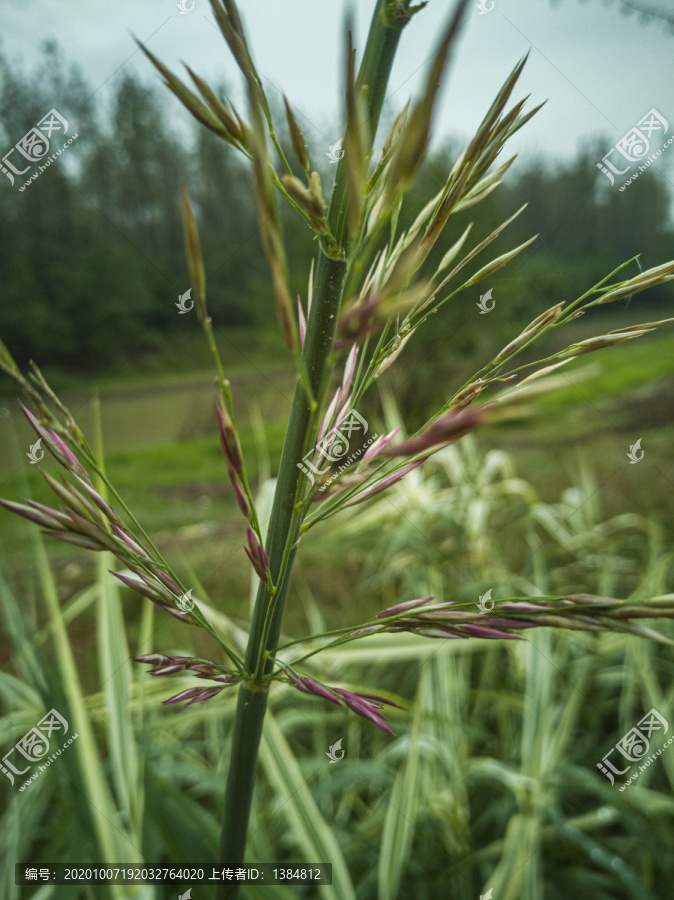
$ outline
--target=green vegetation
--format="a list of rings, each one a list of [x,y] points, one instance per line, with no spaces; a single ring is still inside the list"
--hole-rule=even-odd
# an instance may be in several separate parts
[[[653,706],[672,722],[671,651],[628,636],[540,631],[524,642],[427,641],[408,635],[378,639],[317,656],[315,674],[339,685],[348,668],[350,685],[377,686],[410,710],[391,719],[399,737],[382,736],[361,720],[279,685],[271,694],[248,858],[254,861],[333,861],[334,898],[407,896],[472,900],[491,886],[495,897],[600,900],[661,900],[674,875],[668,841],[674,822],[674,761],[665,754],[622,794],[597,772],[596,763]],[[64,584],[62,569],[53,581],[37,533],[25,525],[23,539],[41,571],[0,572],[7,650],[14,655],[14,673],[0,674],[0,688],[7,710],[0,722],[0,736],[6,749],[39,720],[45,707],[57,706],[80,736],[53,768],[20,793],[13,789],[0,822],[0,844],[7,857],[43,865],[56,859],[129,861],[131,851],[112,822],[133,822],[148,859],[184,866],[216,855],[223,782],[218,770],[234,712],[234,697],[180,711],[160,706],[168,691],[187,685],[183,676],[153,680],[128,658],[156,647],[145,642],[160,625],[151,603],[115,586],[104,558],[90,579],[59,604],[44,602]],[[475,570],[474,594],[493,586],[496,600],[512,585],[528,594],[573,580],[585,589],[645,595],[665,590],[672,573],[657,530],[638,517],[607,518],[590,477],[548,505],[540,502],[512,459],[499,451],[482,454],[470,439],[444,452],[412,491],[405,483],[362,515],[339,519],[309,547],[295,583],[298,597],[286,636],[375,612],[402,592],[447,591],[460,571]],[[219,573],[227,596],[206,590],[200,580],[197,595],[225,631],[237,632],[247,612],[233,600],[245,596],[250,569],[242,564]],[[204,653],[198,632],[163,620],[156,640],[170,653]],[[309,888],[246,890],[252,900],[318,896]],[[8,898],[18,897],[11,866],[4,866],[0,891]],[[341,737],[346,754],[341,763],[328,765],[324,751]],[[554,522],[585,500],[584,513],[558,532]],[[169,900],[177,891],[168,887],[124,895]],[[227,556],[218,535],[212,552]],[[91,888],[83,897],[114,896]],[[107,660],[120,662],[113,678]],[[128,736],[119,745],[114,728]],[[93,804],[107,815],[92,816]],[[103,858],[101,840],[111,848]]]
[[[22,193],[8,187],[0,193],[0,215],[7,224],[0,246],[3,298],[0,308],[0,332],[21,366],[35,358],[58,387],[63,379],[98,373],[115,376],[151,362],[173,372],[197,369],[194,358],[206,360],[194,314],[179,315],[174,304],[189,285],[181,241],[179,183],[188,182],[202,238],[209,288],[209,307],[215,326],[264,342],[278,340],[246,160],[204,128],[192,132],[184,117],[178,134],[172,124],[179,101],[127,75],[115,82],[109,116],[100,116],[89,86],[57,46],[47,45],[44,66],[30,73],[10,68],[7,59],[0,55],[0,135],[8,148],[52,107],[58,108],[77,132],[77,161],[51,168],[48,176]],[[517,160],[504,185],[477,205],[454,215],[447,227],[448,246],[474,221],[473,235],[488,233],[527,201],[528,207],[507,230],[512,247],[539,232],[543,238],[494,280],[497,309],[490,317],[490,346],[496,349],[523,324],[639,252],[643,269],[668,257],[673,237],[666,180],[641,179],[622,195],[597,181],[596,163],[611,140],[598,138],[569,163],[553,165],[540,160]],[[453,334],[452,359],[471,358],[483,344],[484,317],[474,315],[476,296],[458,298],[438,313],[437,330]],[[400,228],[408,228],[429,197],[439,191],[462,147],[454,140],[426,160],[400,214]],[[296,212],[285,208],[280,214],[291,267],[290,295],[306,297],[306,275],[316,246]],[[309,146],[328,193],[335,167],[328,164],[324,147]],[[270,101],[288,160],[294,158],[283,112],[272,97]],[[412,355],[423,361],[435,340],[430,328],[408,346]],[[664,309],[674,296],[670,285],[649,292],[649,301]],[[428,394],[441,369],[426,367],[425,383],[414,383],[414,392]],[[582,211],[567,228],[570,197],[583,201]],[[438,264],[443,250],[433,248],[428,265]],[[496,328],[497,311],[509,313]],[[394,113],[385,108],[388,126]]]
[[[50,78],[17,75],[0,59],[0,122],[21,100],[28,119],[48,100],[83,125],[80,160],[17,198],[0,194],[11,234],[0,250],[9,301],[0,312],[0,370],[0,476],[4,508],[0,517],[0,651],[11,663],[0,675],[2,754],[53,707],[78,738],[47,774],[30,771],[23,787],[2,782],[8,798],[0,817],[0,897],[59,900],[60,888],[13,885],[13,861],[160,864],[332,863],[331,886],[242,888],[246,899],[395,900],[399,897],[513,900],[658,900],[671,888],[674,749],[623,791],[600,775],[600,759],[650,710],[674,722],[671,460],[671,332],[651,336],[672,297],[671,224],[663,182],[644,178],[622,196],[595,185],[594,148],[559,168],[530,162],[503,190],[493,192],[513,160],[491,169],[508,140],[532,115],[514,93],[524,60],[512,71],[464,152],[453,144],[424,163],[438,87],[469,0],[458,0],[419,99],[394,120],[379,156],[373,152],[391,65],[404,27],[426,4],[377,0],[367,44],[357,58],[347,37],[345,150],[330,194],[291,111],[268,103],[233,0],[211,0],[215,19],[243,75],[249,103],[243,115],[190,71],[198,96],[142,46],[173,92],[203,126],[190,144],[172,134],[151,90],[126,77],[117,85],[110,120],[99,121],[84,85],[50,46]],[[313,469],[321,442],[353,411],[380,441],[342,472]],[[175,886],[70,890],[80,900],[175,897]],[[568,196],[584,197],[586,211],[577,229],[564,225]],[[179,316],[174,303],[191,282],[194,312]],[[486,288],[497,300],[488,317],[474,308]],[[36,356],[60,397],[33,364],[25,378],[20,364]],[[351,446],[343,434],[329,447],[341,461]],[[210,890],[223,900],[240,896],[237,884]],[[625,457],[638,438],[644,449],[638,467]],[[27,464],[25,453],[43,441],[46,455]],[[342,742],[345,755],[335,766],[326,750]],[[19,422],[17,388],[32,409]],[[182,217],[187,267],[178,250]]]

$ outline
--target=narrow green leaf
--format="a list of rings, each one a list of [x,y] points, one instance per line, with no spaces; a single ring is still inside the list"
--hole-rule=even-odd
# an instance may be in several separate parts
[[[282,732],[271,713],[267,711],[260,751],[260,759],[267,776],[282,802],[279,810],[287,819],[296,837],[298,849],[302,852],[307,862],[328,861],[332,863],[333,877],[333,886],[324,886],[319,889],[321,897],[327,900],[355,900],[355,894],[345,861],[332,829],[324,820],[313,798],[298,764]]]

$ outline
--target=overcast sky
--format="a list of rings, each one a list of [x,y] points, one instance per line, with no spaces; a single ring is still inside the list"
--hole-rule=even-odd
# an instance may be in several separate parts
[[[471,135],[503,80],[522,54],[531,48],[530,58],[515,96],[531,93],[531,103],[549,102],[534,120],[513,139],[512,148],[525,155],[542,152],[562,160],[573,155],[582,141],[599,134],[606,137],[605,152],[653,107],[674,127],[674,106],[672,84],[674,37],[665,24],[654,20],[642,25],[637,16],[620,15],[619,0],[607,4],[601,0],[482,0],[492,10],[483,15],[471,2],[454,61],[440,100],[435,141],[449,134]],[[208,0],[183,0],[193,10],[182,16],[173,0],[25,0],[20,4],[4,3],[0,16],[1,45],[12,63],[30,68],[38,62],[43,41],[56,38],[68,59],[78,64],[102,101],[124,71],[134,71],[147,81],[160,81],[132,42],[131,32],[146,42],[150,49],[174,69],[184,60],[209,81],[240,82],[220,32],[214,27]],[[348,10],[353,10],[357,47],[362,50],[373,5],[372,0],[240,0],[239,4],[255,58],[270,95],[277,91],[288,95],[308,132],[327,147],[341,135],[342,28]],[[388,108],[392,114],[420,88],[422,77],[453,4],[445,0],[430,0],[429,6],[415,17],[404,34],[390,84]],[[664,153],[658,164],[670,181],[674,181],[674,164]],[[170,107],[178,119],[187,115],[172,98]]]

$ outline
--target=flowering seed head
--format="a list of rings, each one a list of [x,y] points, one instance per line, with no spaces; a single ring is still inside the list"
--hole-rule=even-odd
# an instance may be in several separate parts
[[[71,529],[75,532],[89,537],[99,543],[101,549],[107,549],[115,553],[118,549],[118,544],[106,531],[97,524],[92,523],[76,513],[72,511],[68,511],[68,515],[71,521]]]
[[[132,569],[139,577],[161,605],[166,604],[172,607],[175,605],[177,597],[156,577],[148,574],[139,567],[132,567]],[[182,592],[178,590],[179,597]]]
[[[307,676],[303,676],[302,681],[305,687],[312,693],[318,696],[320,696],[338,705],[341,703],[332,691],[329,690],[313,679]]]
[[[421,636],[440,639],[451,638],[467,638],[467,636],[439,626],[437,627],[422,628],[416,627],[409,629],[411,633]]]
[[[298,689],[305,690],[300,678],[293,670],[288,667],[284,667],[282,670],[293,686],[297,687]]]
[[[298,296],[298,318],[299,330],[300,344],[303,348],[306,333],[306,329],[307,325],[300,297]]]
[[[164,705],[180,702],[187,699],[195,697],[201,693],[202,693],[202,689],[198,687],[184,690],[163,702]]]
[[[346,308],[338,324],[338,338],[335,345],[337,349],[341,349],[351,343],[362,341],[376,330],[377,324],[376,314],[382,298],[375,294],[361,300],[352,301]]]
[[[407,601],[397,604],[378,613],[377,618],[384,618],[394,616],[422,605],[435,598],[431,596]]]
[[[485,423],[487,419],[485,412],[486,406],[480,408],[451,411],[439,417],[419,436],[383,450],[381,456],[411,456],[424,451],[444,446],[456,440]]]
[[[359,692],[358,695],[359,697],[374,701],[380,704],[384,704],[395,707],[402,710],[407,711],[405,707],[403,707],[396,703],[390,700],[385,698],[378,695],[373,695]]]
[[[264,549],[261,545],[254,531],[248,527],[247,532],[248,547],[244,547],[246,553],[257,575],[263,583],[267,584],[269,559]]]
[[[621,606],[621,601],[616,599],[587,594],[576,594],[574,595],[567,595],[563,598],[567,601],[570,601],[577,604],[589,604],[595,606],[602,606],[606,607],[611,606]]]
[[[206,284],[205,273],[197,226],[194,217],[187,192],[183,186],[181,190],[182,215],[185,247],[190,277],[195,296],[195,305],[198,318],[203,326],[207,315],[205,298],[206,294]]]
[[[220,693],[223,688],[212,687],[214,688],[209,688],[201,692],[196,696],[188,702],[187,707],[188,706],[194,703],[209,699],[214,696]]]
[[[164,585],[168,586],[172,597],[176,596],[180,597],[184,594],[184,590],[169,576],[157,565],[155,564],[158,578],[163,582],[162,589],[165,590]]]
[[[401,429],[401,426],[397,426],[389,434],[381,436],[374,441],[366,451],[362,459],[362,463],[364,463],[376,456],[387,446],[388,446]]]
[[[206,83],[187,66],[185,66],[192,80],[210,109],[222,125],[227,136],[221,135],[230,145],[240,144],[243,148],[247,147],[246,131],[235,109],[233,116],[227,107]]]
[[[306,214],[312,227],[320,234],[326,234],[328,229],[325,217],[327,209],[322,190],[318,173],[314,172],[311,176],[308,188],[297,177],[290,175],[284,176],[282,180],[285,188],[288,193],[303,210]]]
[[[377,727],[386,732],[391,734],[395,734],[377,711],[377,707],[370,701],[356,694],[340,689],[335,689],[336,692],[340,694],[347,706],[363,718],[369,721]]]
[[[49,430],[45,430],[46,435],[48,436],[47,445],[50,450],[57,460],[74,475],[78,477],[76,473],[79,472],[90,482],[90,477],[75,455],[55,431]],[[55,450],[58,450],[58,454]]]
[[[73,472],[73,475],[96,505],[114,524],[121,525],[121,521],[113,509],[94,488],[83,479]]]
[[[310,161],[307,147],[303,132],[297,121],[287,100],[284,95],[284,102],[287,120],[292,144],[295,155],[303,170],[308,173],[310,166]]]
[[[192,623],[192,619],[189,613],[177,610],[167,605],[160,604],[161,608],[162,608],[174,617],[183,622],[191,624]]]
[[[150,670],[149,674],[157,676],[176,674],[176,673],[181,671],[185,668],[183,664],[179,663],[173,664],[165,665],[155,669]]]
[[[175,658],[159,654],[147,654],[133,657],[134,661],[141,663],[145,663],[155,665],[165,665],[172,661]]]
[[[46,472],[41,470],[40,474],[47,482],[54,493],[58,496],[68,509],[73,511],[85,518],[93,522],[97,523],[101,521],[101,516],[99,511],[78,491],[70,484],[66,482],[62,484]]]
[[[522,348],[538,334],[559,318],[565,305],[561,303],[548,310],[538,317],[527,326],[520,335],[503,348],[493,360],[492,365],[495,366],[505,362],[510,356],[518,351]]]
[[[176,76],[156,57],[141,43],[137,41],[141,50],[164,77],[166,86],[170,89],[197,121],[224,140],[228,140],[229,134],[208,106]]]
[[[386,626],[382,625],[373,625],[371,626],[366,626],[355,631],[351,632],[351,637],[353,637],[371,633],[380,632],[386,629]]]
[[[462,633],[476,637],[493,638],[522,639],[516,635],[512,635],[507,632],[486,626],[480,625],[464,624],[466,625],[459,626]]]
[[[71,534],[59,532],[48,531],[44,533],[56,538],[64,542],[69,543],[82,548],[91,550],[100,551],[106,549],[100,543],[82,535],[76,534]]]
[[[136,578],[118,573],[109,572],[128,587],[146,597],[154,602],[161,604],[165,603],[166,597],[157,589],[140,578]]]
[[[409,330],[409,324],[402,329],[407,332],[404,336],[398,335],[394,338],[392,350],[388,355],[384,356],[377,365],[373,375],[375,379],[379,378],[396,360],[413,334],[415,329]]]
[[[139,545],[131,536],[127,530],[122,526],[115,524],[112,525],[112,530],[115,536],[132,551],[135,555],[139,556],[144,560],[148,560],[148,555],[144,548]]]
[[[340,688],[329,689],[308,676],[300,676],[291,669],[286,667],[282,670],[292,685],[302,692],[322,697],[338,705],[345,704],[360,716],[384,731],[391,734],[395,733],[387,724],[378,710],[382,709],[382,704],[397,706],[397,704],[376,695],[353,693]]]
[[[356,495],[344,505],[345,507],[354,505],[370,498],[399,482],[411,471],[419,466],[425,461],[425,458],[417,460],[386,476]]]
[[[243,462],[240,447],[236,430],[230,417],[225,402],[220,396],[215,404],[215,407],[219,425],[222,448],[229,467],[240,477],[243,471]]]
[[[64,528],[63,521],[57,517],[68,518],[54,510],[44,507],[43,509],[33,508],[17,502],[5,500],[0,500],[0,505],[4,506],[8,511],[13,512],[37,524],[42,527],[50,529],[60,529]]]
[[[246,495],[238,480],[232,477],[231,479],[234,489],[238,505],[243,514],[248,521],[252,521],[252,511]]]

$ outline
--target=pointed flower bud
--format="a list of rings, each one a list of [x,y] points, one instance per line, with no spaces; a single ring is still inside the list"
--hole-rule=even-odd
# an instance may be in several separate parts
[[[386,476],[368,487],[344,504],[345,508],[367,500],[402,480],[406,475],[424,462],[426,457],[422,459],[417,460]]]
[[[300,297],[298,296],[298,318],[299,330],[300,344],[303,348],[306,333],[306,329],[307,325]]]
[[[227,465],[228,473],[234,489],[239,508],[248,520],[252,522],[252,511],[243,487],[243,461],[237,433],[222,397],[219,397],[215,404],[215,408],[219,423],[221,442]]]
[[[203,79],[196,75],[189,66],[185,66],[199,92],[212,112],[223,126],[225,134],[220,135],[228,143],[234,147],[237,143],[246,149],[247,141],[245,130],[235,109],[233,116],[225,105]]]
[[[73,511],[95,523],[100,523],[102,518],[100,512],[78,491],[69,483],[65,481],[61,484],[47,472],[40,471],[41,475],[61,500],[68,509]]]
[[[377,711],[379,707],[367,699],[358,694],[349,692],[341,689],[335,689],[340,695],[348,707],[358,715],[370,722],[383,731],[394,736],[396,734],[385,721],[383,717]]]
[[[62,515],[45,507],[45,510],[34,509],[29,506],[14,501],[0,500],[0,505],[4,506],[8,511],[15,513],[44,528],[53,529],[63,529],[63,523],[56,516]]]
[[[238,479],[231,477],[232,482],[239,507],[244,516],[248,521],[252,521],[252,511],[246,495]]]
[[[303,170],[308,173],[310,166],[309,154],[303,132],[297,121],[285,96],[284,97],[284,102],[287,120],[292,144],[295,155]]]
[[[141,43],[137,41],[139,47],[164,78],[165,83],[197,121],[217,135],[227,141],[229,137],[229,133],[207,105],[176,76],[156,57]]]
[[[184,665],[180,663],[172,663],[149,671],[149,674],[157,676],[176,674],[176,673],[184,670]]]
[[[189,613],[178,610],[168,605],[160,604],[161,608],[168,612],[171,615],[181,621],[192,625],[192,619]]]
[[[249,527],[247,531],[248,547],[244,548],[247,555],[257,575],[264,584],[267,584],[269,560],[267,555],[264,549],[260,543],[254,531]]]
[[[121,521],[113,509],[94,488],[83,479],[73,472],[73,477],[75,477],[82,487],[100,510],[114,523],[120,525]]]
[[[215,404],[216,412],[218,418],[222,448],[229,466],[240,476],[243,470],[243,463],[237,434],[224,401],[220,396]]]
[[[139,543],[135,541],[126,529],[122,525],[112,524],[112,530],[115,536],[134,554],[145,560],[149,559],[147,552]]]
[[[44,533],[66,543],[85,549],[100,551],[107,549],[98,542],[82,535],[76,534],[71,534],[59,532],[48,531]]]
[[[327,233],[328,227],[325,219],[327,208],[323,194],[318,173],[314,172],[311,176],[308,188],[295,176],[287,175],[283,177],[282,182],[287,192],[290,196],[306,214],[313,228],[320,234]]]
[[[480,408],[451,411],[439,417],[420,435],[384,449],[381,453],[382,456],[412,456],[420,452],[440,447],[457,440],[486,422],[487,416],[485,411],[488,407],[484,406]]]
[[[215,696],[221,692],[222,688],[212,687],[214,688],[209,688],[201,692],[186,704],[188,706],[194,703],[209,699]]]
[[[90,480],[88,475],[73,452],[69,449],[65,443],[55,431],[42,426],[34,415],[20,401],[20,405],[24,414],[38,436],[42,438],[46,447],[54,458],[65,468],[72,472],[77,471],[84,475],[86,479]]]
[[[374,625],[370,626],[366,626],[350,633],[351,637],[361,636],[367,634],[375,633],[380,632],[387,629],[385,625]]]
[[[340,688],[328,688],[308,676],[300,676],[290,668],[286,667],[282,670],[291,684],[300,691],[327,699],[337,705],[345,704],[358,715],[389,734],[395,734],[385,721],[379,710],[383,709],[382,704],[404,709],[393,702],[377,695],[350,692]]]
[[[377,614],[377,618],[385,618],[401,614],[424,604],[435,598],[431,596],[423,598],[406,601],[395,605],[384,610]]]
[[[164,705],[180,702],[187,699],[196,697],[198,695],[202,692],[201,688],[193,688],[184,690],[163,702]]]
[[[134,661],[154,665],[162,665],[167,664],[175,658],[159,654],[147,654],[133,657]]]
[[[142,580],[142,579],[111,571],[110,573],[116,578],[128,587],[146,597],[154,602],[161,604],[165,602],[166,598],[157,590],[151,585]]]
[[[340,393],[342,397],[348,396],[350,392],[355,372],[358,359],[358,349],[356,344],[354,344],[349,353],[346,361],[342,380]]]
[[[380,454],[383,449],[388,446],[401,429],[401,426],[397,426],[389,434],[379,437],[372,443],[363,456],[362,463],[364,463]]]
[[[191,283],[195,294],[195,306],[199,321],[203,325],[207,316],[206,305],[206,279],[198,231],[187,192],[183,185],[181,192],[182,216],[185,248]]]

